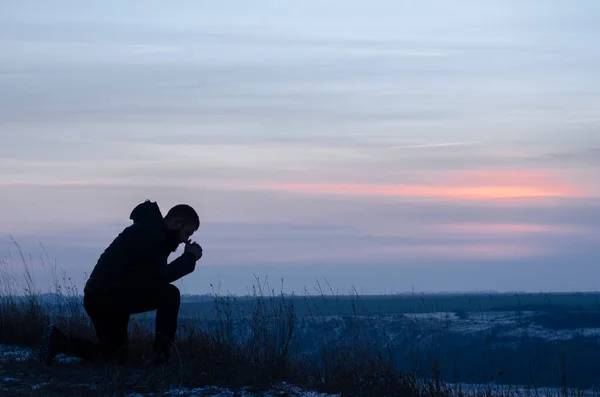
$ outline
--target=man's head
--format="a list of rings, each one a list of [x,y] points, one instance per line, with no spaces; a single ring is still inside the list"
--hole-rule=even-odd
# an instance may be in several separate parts
[[[188,241],[193,233],[198,230],[200,223],[198,214],[191,206],[184,204],[178,204],[170,209],[164,218],[165,223],[168,229],[173,232],[173,237],[177,245]]]

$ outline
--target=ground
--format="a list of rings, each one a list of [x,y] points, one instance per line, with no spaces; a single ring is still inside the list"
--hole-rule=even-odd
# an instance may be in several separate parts
[[[253,397],[259,395],[269,397],[283,396],[298,397],[333,397],[333,396],[304,390],[284,383],[278,385],[265,392],[254,392],[247,388],[232,389],[218,386],[206,386],[199,388],[188,388],[175,384],[166,385],[156,380],[161,378],[161,369],[157,369],[155,374],[131,369],[121,374],[116,368],[97,368],[75,359],[59,356],[55,365],[46,367],[36,360],[35,351],[15,346],[0,345],[0,393],[3,397],[22,396],[48,396],[52,397],[75,396],[121,396],[134,397],[167,396],[194,397],[203,396],[226,397]]]

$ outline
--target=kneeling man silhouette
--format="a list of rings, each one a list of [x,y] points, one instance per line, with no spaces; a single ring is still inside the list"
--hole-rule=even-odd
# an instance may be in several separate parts
[[[100,344],[70,336],[55,325],[50,325],[40,348],[40,360],[49,366],[59,353],[90,361],[107,361],[116,360],[123,365],[127,360],[128,326],[131,314],[156,311],[153,364],[165,364],[169,359],[177,328],[180,303],[180,290],[171,283],[195,271],[196,262],[202,257],[202,247],[189,239],[200,227],[199,215],[191,206],[184,204],[175,205],[164,218],[156,202],[147,200],[134,208],[129,218],[134,222],[121,232],[100,256],[85,286],[83,305],[93,325]],[[168,258],[183,242],[186,246],[183,254],[169,264]]]

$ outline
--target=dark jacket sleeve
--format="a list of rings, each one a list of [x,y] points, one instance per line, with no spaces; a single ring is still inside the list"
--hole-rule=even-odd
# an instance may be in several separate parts
[[[169,264],[161,267],[159,273],[159,279],[163,282],[168,284],[173,282],[189,274],[195,270],[196,260],[195,256],[191,253],[187,252],[189,253],[184,253]]]
[[[143,253],[144,259],[140,258],[144,263],[140,263],[141,266],[140,273],[145,275],[152,284],[169,284],[189,274],[195,270],[196,260],[195,256],[191,253],[184,253],[169,264],[168,259],[169,253],[162,251],[163,245],[159,236],[155,233],[141,229],[137,240],[139,253]]]

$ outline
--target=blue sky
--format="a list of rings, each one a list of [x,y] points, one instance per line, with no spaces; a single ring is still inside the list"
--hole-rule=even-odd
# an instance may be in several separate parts
[[[206,253],[195,272],[178,284],[187,293],[205,293],[219,280],[225,290],[243,294],[257,274],[298,293],[325,277],[343,293],[353,286],[364,293],[417,291],[496,290],[564,291],[597,289],[599,249],[600,83],[600,5],[594,1],[569,2],[393,1],[266,2],[134,1],[79,2],[62,0],[50,3],[39,1],[5,1],[0,4],[0,198],[0,248],[17,273],[20,268],[9,233],[32,255],[40,287],[48,285],[38,240],[80,286],[104,248],[128,222],[130,209],[147,198],[157,201],[163,210],[182,201],[197,207],[203,224],[196,236]]]

